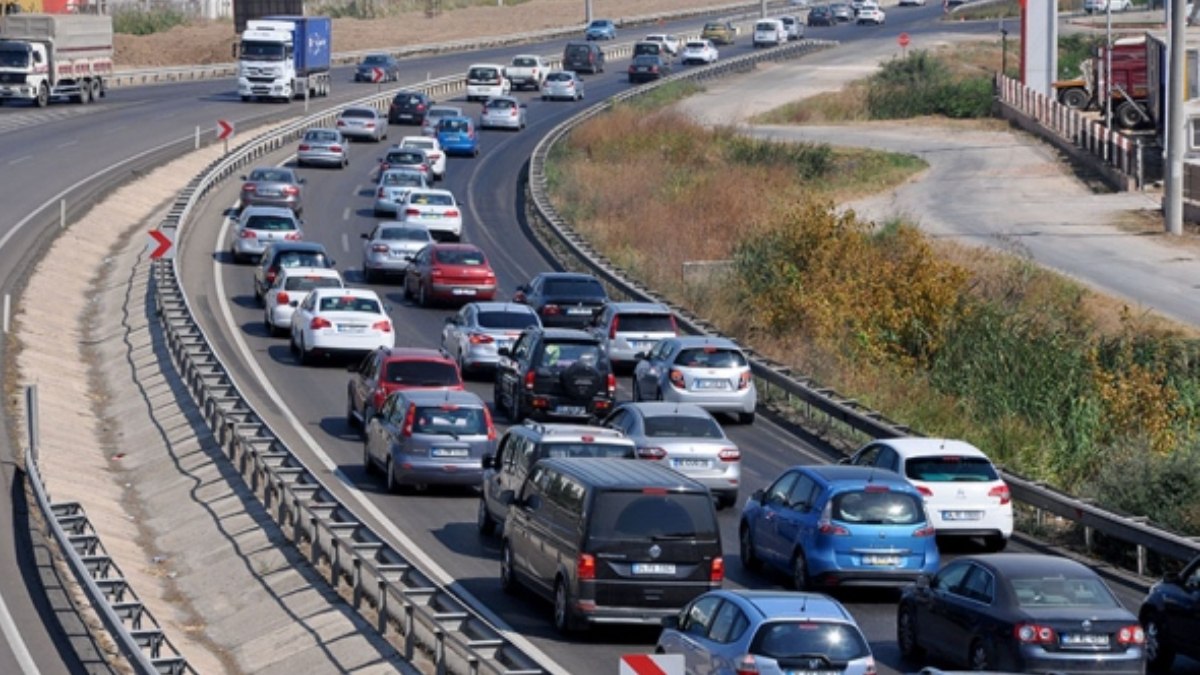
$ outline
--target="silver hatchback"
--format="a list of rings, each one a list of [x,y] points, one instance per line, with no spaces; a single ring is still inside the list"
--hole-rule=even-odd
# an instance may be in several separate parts
[[[306,131],[298,147],[296,158],[297,166],[319,165],[330,166],[345,168],[349,163],[348,143],[341,133],[335,129],[322,129],[318,128]]]
[[[741,450],[726,434],[710,413],[696,405],[660,402],[621,403],[601,424],[622,432],[634,441],[638,458],[659,462],[705,485],[715,497],[718,509],[727,508],[737,503],[740,481]]]
[[[230,245],[231,255],[235,263],[243,262],[248,258],[261,256],[268,244],[281,241],[299,241],[303,239],[301,223],[291,209],[265,206],[253,206],[242,209],[232,233],[232,240]]]
[[[363,274],[365,283],[374,283],[386,275],[403,275],[409,267],[409,257],[434,241],[428,229],[423,226],[406,224],[394,221],[385,221],[377,224],[370,233],[362,233],[363,245]]]
[[[498,349],[511,347],[524,328],[541,326],[541,322],[535,311],[527,305],[508,302],[473,302],[464,306],[455,314],[446,318],[442,333],[442,350],[457,362],[465,377],[470,372],[494,369],[499,360]]]
[[[404,203],[410,191],[414,189],[424,189],[429,187],[429,181],[426,173],[414,168],[397,168],[383,171],[380,175],[375,192],[374,214],[377,216],[396,215],[400,204]]]
[[[633,378],[633,397],[635,401],[656,400],[696,404],[711,412],[735,413],[742,424],[753,423],[757,399],[755,384],[748,360],[740,348],[729,339],[698,336],[682,336],[659,341],[636,365]]]
[[[604,343],[607,354],[615,367],[632,367],[638,360],[638,354],[649,352],[659,340],[678,336],[678,332],[672,311],[665,305],[658,303],[630,302],[609,302],[596,316],[590,329]]]
[[[240,194],[240,206],[244,208],[250,206],[269,206],[286,207],[298,214],[303,211],[303,187],[305,179],[298,176],[293,169],[286,167],[260,167],[253,169],[248,175],[240,176],[243,182]]]
[[[479,128],[505,128],[515,130],[523,129],[526,125],[526,105],[515,98],[502,96],[491,98],[484,102],[479,124]]]
[[[585,88],[583,80],[573,71],[555,71],[548,74],[543,84],[542,91],[542,100],[558,99],[581,100],[585,97]]]
[[[397,491],[405,487],[422,487],[434,484],[478,487],[482,481],[482,457],[495,454],[496,431],[486,404],[475,394],[467,391],[414,389],[394,392],[390,395],[379,412],[369,420],[365,430],[364,464],[368,474],[382,468],[388,490]]]
[[[337,119],[336,127],[345,137],[360,140],[367,140],[378,142],[387,138],[388,123],[385,115],[372,108],[364,107],[353,107],[343,110]]]

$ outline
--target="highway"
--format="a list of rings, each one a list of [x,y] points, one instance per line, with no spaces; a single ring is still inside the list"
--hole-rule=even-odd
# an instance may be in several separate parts
[[[242,389],[282,438],[311,467],[324,467],[322,480],[363,518],[444,581],[467,594],[570,673],[612,673],[620,653],[648,651],[656,631],[601,630],[568,642],[552,631],[549,605],[528,597],[510,598],[498,588],[498,540],[480,538],[474,527],[476,497],[468,492],[440,491],[404,496],[385,494],[379,481],[363,474],[361,438],[345,423],[345,363],[306,369],[295,364],[285,340],[267,337],[252,291],[250,267],[230,264],[222,212],[236,201],[237,183],[230,183],[194,217],[182,240],[184,282],[202,324]],[[1,281],[5,293],[18,287],[22,264],[53,230],[40,229],[39,219],[23,219],[81,181],[122,160],[190,137],[197,125],[210,130],[217,118],[230,119],[240,128],[298,111],[301,105],[241,104],[229,79],[207,82],[113,91],[103,103],[88,108],[0,109],[0,164],[6,176],[5,211],[0,217],[0,264],[9,272]],[[537,139],[561,120],[602,98],[627,88],[624,59],[613,59],[604,74],[587,78],[587,102],[542,102],[529,93],[529,127],[522,132],[484,131],[480,158],[450,160],[445,185],[463,202],[466,238],[487,250],[505,298],[517,284],[552,266],[528,240],[521,223],[520,174]],[[306,168],[306,238],[324,243],[351,283],[361,284],[359,236],[373,225],[370,196],[374,161],[386,146],[355,143],[350,167],[343,171]],[[752,427],[727,427],[743,451],[743,497],[791,464],[830,461],[831,454],[805,443],[763,414]],[[895,595],[855,593],[841,595],[870,639],[883,672],[902,672],[915,664],[901,664],[894,644]],[[427,310],[408,305],[396,285],[374,287],[390,302],[399,345],[436,346],[447,308]],[[915,35],[928,30],[940,7],[891,11],[887,27],[809,28],[808,37],[843,40],[892,39],[903,30]],[[462,73],[471,62],[505,61],[517,51],[557,54],[563,41],[406,61],[404,73],[436,76]],[[736,507],[721,514],[730,587],[781,588],[784,580],[746,573],[737,561]],[[351,69],[338,69],[333,99],[314,102],[314,108],[372,93],[375,85],[349,83]],[[29,610],[11,604],[25,589],[8,577],[0,577],[0,592],[24,629]],[[1141,592],[1117,587],[1126,605],[1136,610]],[[470,388],[490,401],[491,383],[477,380]],[[746,35],[735,48],[723,47],[724,57],[750,49]],[[53,660],[44,641],[30,649],[41,659]],[[391,127],[390,141],[416,129]],[[661,30],[696,30],[695,21]],[[994,29],[990,24],[963,27],[983,33]],[[43,424],[52,423],[53,411],[42,411]],[[0,672],[17,672],[0,658]],[[622,377],[623,396],[628,396],[628,380]]]

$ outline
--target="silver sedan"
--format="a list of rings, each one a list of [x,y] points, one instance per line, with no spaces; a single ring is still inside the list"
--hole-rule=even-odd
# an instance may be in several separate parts
[[[509,97],[494,97],[489,99],[484,103],[480,118],[480,128],[505,128],[517,130],[523,129],[526,125],[526,105],[515,98]]]
[[[289,167],[261,167],[253,169],[248,175],[241,176],[243,183],[240,195],[240,208],[255,206],[271,206],[288,208],[300,215],[303,209],[303,186],[305,179],[301,178]]]
[[[584,81],[573,71],[556,71],[548,74],[542,88],[542,100],[549,100],[556,99],[583,100],[585,93]]]
[[[742,424],[752,423],[755,417],[756,390],[748,359],[737,345],[727,338],[712,338],[701,336],[680,336],[659,341],[636,365],[633,378],[633,397],[634,401],[655,400],[696,404],[711,412],[735,413]]]
[[[400,204],[404,203],[410,190],[429,188],[429,183],[426,174],[417,169],[411,168],[396,168],[385,170],[380,174],[375,193],[374,215],[381,216],[389,214],[396,215]]]
[[[347,141],[340,132],[335,129],[323,129],[318,128],[308,130],[302,139],[298,148],[296,162],[298,166],[317,165],[323,165],[344,168],[349,164],[349,154]]]
[[[393,221],[385,221],[377,224],[371,232],[362,234],[363,244],[363,276],[366,283],[374,283],[386,275],[404,275],[409,265],[409,257],[434,241],[428,229],[422,226],[410,225]]]
[[[540,326],[540,321],[535,311],[529,306],[517,303],[493,302],[473,302],[464,306],[455,314],[446,318],[442,333],[442,349],[455,359],[464,375],[470,372],[494,367],[498,360],[498,348],[509,347],[524,328]]]
[[[738,498],[741,452],[735,443],[729,439],[711,414],[696,405],[661,402],[623,403],[603,421],[602,425],[622,432],[634,441],[638,458],[659,462],[702,483],[709,488],[716,499],[718,508],[726,508],[735,504]]]
[[[364,107],[352,107],[346,109],[338,116],[336,124],[337,128],[345,137],[360,140],[367,140],[378,142],[387,138],[388,121],[385,116],[372,108]]]

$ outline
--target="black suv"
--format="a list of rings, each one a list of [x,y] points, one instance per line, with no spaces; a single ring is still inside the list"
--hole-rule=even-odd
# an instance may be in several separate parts
[[[594,315],[600,311],[608,301],[607,293],[599,280],[588,274],[557,272],[537,274],[529,283],[517,287],[513,300],[530,306],[537,312],[543,326],[554,327],[586,328],[592,324]]]
[[[254,281],[256,298],[261,304],[268,289],[272,286],[279,271],[283,267],[291,268],[296,267],[333,268],[335,263],[322,244],[314,242],[296,241],[286,241],[268,244],[260,258],[259,263],[255,270]]]
[[[593,74],[603,72],[605,64],[605,53],[599,45],[589,42],[574,42],[566,44],[562,64],[562,70],[571,70],[579,73],[586,72]]]
[[[500,348],[493,394],[494,407],[499,412],[503,412],[511,423],[519,423],[527,417],[549,420],[570,420],[595,419],[604,415],[612,409],[616,390],[616,382],[610,362],[599,339],[586,331],[537,327],[524,330],[511,348]]]
[[[436,102],[423,92],[401,91],[394,96],[388,111],[388,124],[398,124],[423,125],[428,108]]]
[[[698,595],[721,587],[725,573],[721,542],[713,498],[705,486],[659,463],[616,459],[560,458],[537,461],[519,491],[505,490],[500,499],[509,507],[503,527],[500,573],[502,589],[513,593],[520,584],[553,601],[555,628],[565,633],[597,623],[660,625],[663,618],[675,615]]]

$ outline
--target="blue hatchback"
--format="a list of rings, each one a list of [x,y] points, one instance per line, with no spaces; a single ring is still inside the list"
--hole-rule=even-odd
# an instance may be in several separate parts
[[[616,31],[616,26],[612,20],[604,19],[594,19],[587,27],[585,31],[585,36],[587,40],[615,40],[617,36]]]
[[[830,466],[795,466],[788,469],[766,489],[755,491],[744,507],[739,528],[740,552],[743,566],[749,569],[765,566],[789,573],[796,590],[841,586],[904,586],[920,575],[936,573],[940,563],[934,530],[928,519],[921,494],[898,473],[871,467],[834,465]]]
[[[479,152],[478,136],[473,118],[458,116],[452,116],[439,119],[436,129],[436,135],[440,145],[447,155],[478,156]]]

